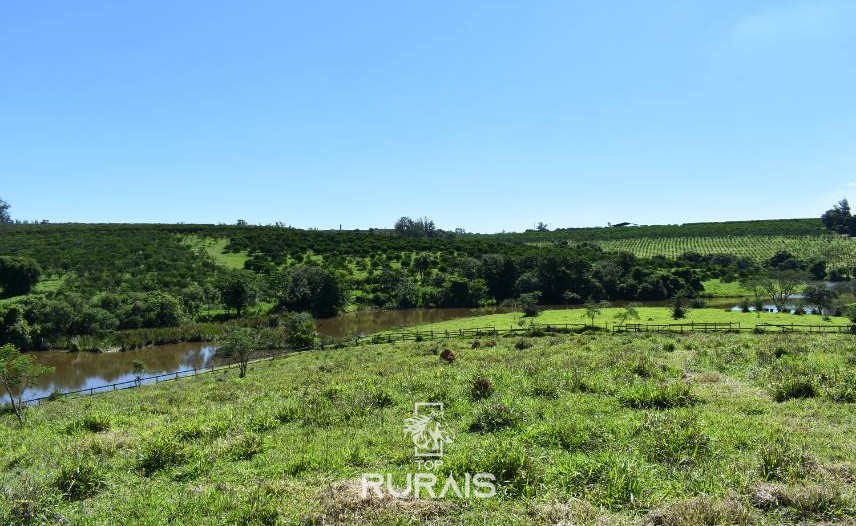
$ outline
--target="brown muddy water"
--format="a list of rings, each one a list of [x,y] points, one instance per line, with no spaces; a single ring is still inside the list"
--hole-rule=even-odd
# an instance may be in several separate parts
[[[214,355],[215,346],[210,343],[198,342],[156,346],[125,352],[95,353],[72,353],[61,351],[41,351],[32,353],[41,363],[55,368],[53,373],[39,379],[36,385],[26,391],[24,399],[30,400],[47,396],[55,392],[65,392],[92,389],[96,391],[117,383],[134,381],[136,376],[133,372],[134,361],[142,361],[146,367],[145,377],[171,373],[186,373],[218,364]],[[476,309],[459,308],[441,309],[421,309],[361,311],[316,321],[317,330],[322,337],[343,338],[369,334],[382,331],[444,321],[464,317],[505,312],[509,310],[497,307]]]

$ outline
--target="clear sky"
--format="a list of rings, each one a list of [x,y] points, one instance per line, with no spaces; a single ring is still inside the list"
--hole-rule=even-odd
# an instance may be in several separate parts
[[[541,219],[553,227],[601,225],[621,221],[653,224],[710,220],[815,217],[843,196],[856,196],[856,1],[522,1],[230,1],[4,1],[0,5],[0,195],[10,202],[12,218],[88,222],[282,222],[302,228],[390,226],[399,215],[429,216],[442,228],[487,232],[525,229]]]

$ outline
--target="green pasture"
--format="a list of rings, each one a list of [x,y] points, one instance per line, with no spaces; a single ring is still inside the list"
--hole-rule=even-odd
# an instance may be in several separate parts
[[[19,427],[11,414],[0,412],[0,524],[159,525],[163,524],[322,525],[565,525],[656,524],[698,526],[718,524],[852,524],[854,520],[856,357],[850,335],[581,335],[390,344],[311,352],[251,365],[246,379],[232,371],[71,400],[57,400],[31,409],[26,427]],[[363,473],[389,473],[400,490],[407,473],[417,472],[412,441],[401,431],[416,402],[444,402],[447,427],[455,434],[435,475],[463,479],[466,473],[494,473],[499,484],[494,498],[396,499],[361,496],[360,478]]]

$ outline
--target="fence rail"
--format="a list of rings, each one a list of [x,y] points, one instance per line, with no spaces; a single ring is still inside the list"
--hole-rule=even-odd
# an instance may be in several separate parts
[[[569,323],[551,324],[533,324],[523,327],[498,328],[494,326],[445,330],[424,330],[388,332],[318,345],[305,349],[265,352],[251,360],[250,364],[273,360],[296,354],[325,349],[335,349],[366,344],[381,344],[412,341],[416,342],[442,339],[494,337],[534,334],[538,332],[549,333],[561,333],[590,330],[610,332],[609,325],[599,326]],[[751,332],[766,333],[776,332],[785,333],[833,333],[856,334],[856,325],[766,324],[747,326],[731,322],[691,322],[667,324],[617,324],[612,326],[611,333],[663,332],[668,333],[722,332],[727,333]],[[67,397],[73,398],[132,388],[238,368],[238,362],[223,365],[166,373],[95,387],[56,393],[46,396],[25,400],[24,404],[39,405],[44,401]]]

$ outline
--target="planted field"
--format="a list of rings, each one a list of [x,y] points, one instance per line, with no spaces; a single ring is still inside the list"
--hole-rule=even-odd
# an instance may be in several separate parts
[[[51,402],[31,410],[28,426],[18,429],[11,415],[0,415],[0,486],[0,521],[25,524],[29,517],[43,517],[45,522],[81,524],[459,524],[484,525],[627,524],[648,521],[658,524],[767,524],[854,521],[856,422],[852,417],[856,390],[856,361],[850,336],[693,335],[684,337],[571,335],[560,337],[498,339],[494,342],[451,341],[372,346],[302,354],[251,366],[247,379],[224,373],[74,400]],[[413,460],[414,444],[402,431],[417,402],[444,402],[447,426],[457,434],[434,473],[442,479],[477,472],[495,474],[498,484],[494,498],[411,499],[362,498],[360,480],[363,473],[389,473],[399,490],[407,474],[419,470]],[[444,362],[437,353],[446,347],[455,355]]]
[[[750,258],[756,261],[766,260],[781,251],[788,251],[798,258],[806,260],[816,258],[828,260],[830,267],[856,267],[856,244],[849,238],[825,235],[815,236],[760,236],[748,235],[729,237],[681,237],[609,239],[592,241],[609,251],[626,251],[645,258],[656,256],[676,257],[687,252],[696,252],[702,254],[731,254]]]

